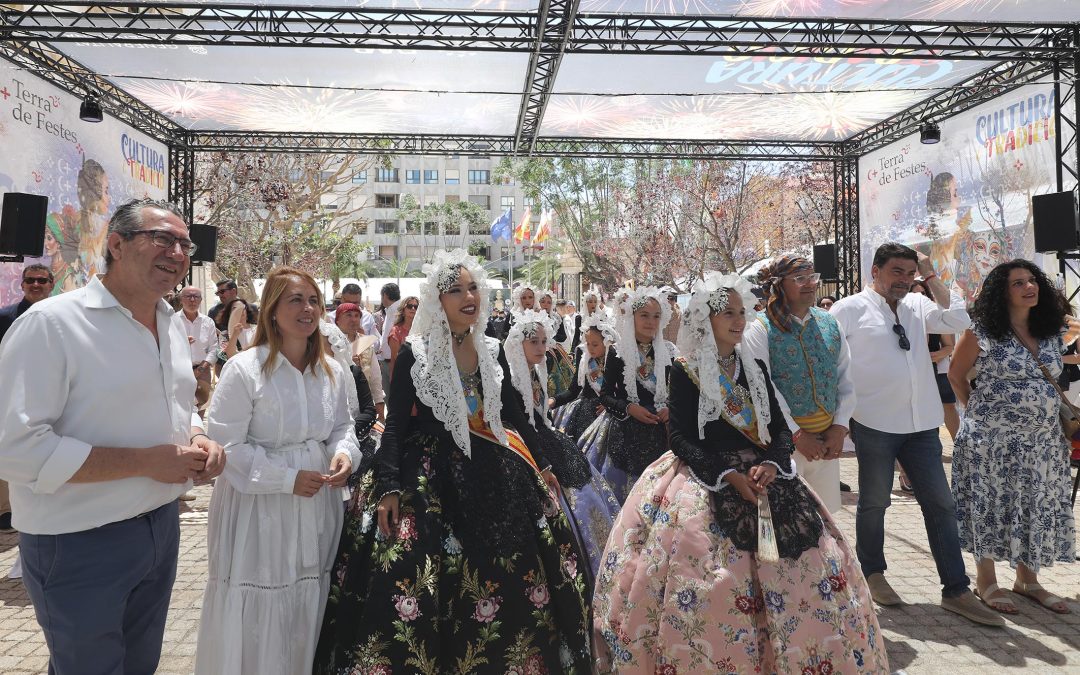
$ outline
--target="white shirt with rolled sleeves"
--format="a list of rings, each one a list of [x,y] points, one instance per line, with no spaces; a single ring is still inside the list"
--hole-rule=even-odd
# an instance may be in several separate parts
[[[195,339],[190,345],[191,362],[193,366],[214,360],[219,347],[218,331],[213,321],[206,315],[199,313],[193,321],[189,321],[185,312],[181,310],[176,313],[181,319],[187,336]]]
[[[898,304],[895,316],[882,295],[870,287],[859,293],[837,301],[830,310],[841,326],[851,351],[851,370],[857,398],[853,419],[865,426],[887,433],[906,434],[938,428],[945,420],[927,342],[927,333],[961,333],[971,324],[963,299],[953,293],[947,310],[919,293],[908,293]],[[899,337],[892,328],[899,319],[912,348],[906,351],[899,348]]]
[[[840,489],[840,468],[838,459],[809,461],[795,449],[793,456],[798,473],[805,478],[831,512],[837,512],[842,504]],[[837,406],[833,416],[833,423],[850,428],[850,420],[855,409],[857,399],[851,375],[851,362],[850,349],[842,329],[840,335],[840,351],[837,362]],[[765,363],[771,378],[772,370],[768,344],[768,331],[764,323],[767,318],[763,315],[747,323],[742,342],[744,353]],[[793,434],[799,430],[798,424],[793,420],[789,406],[780,390],[774,387],[777,398],[786,422]],[[804,324],[804,319],[791,315],[792,320],[800,325]]]
[[[0,349],[0,476],[10,483],[14,527],[24,533],[46,535],[80,532],[137,516],[178,499],[193,483],[165,484],[143,476],[91,483],[69,483],[95,447],[145,448],[161,444],[188,445],[192,427],[203,426],[193,407],[195,385],[187,333],[171,307],[160,300],[156,313],[158,340],[130,314],[95,276],[85,287],[35,303],[10,329]]]

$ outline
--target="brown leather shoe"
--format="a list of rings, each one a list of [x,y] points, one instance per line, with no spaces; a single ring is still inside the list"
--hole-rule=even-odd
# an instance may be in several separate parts
[[[1000,627],[1005,626],[1006,622],[1002,615],[980,602],[969,589],[962,595],[951,598],[943,598],[941,604],[942,608],[960,615],[978,624]]]
[[[871,596],[876,603],[883,606],[894,606],[904,604],[901,599],[892,588],[882,573],[873,573],[867,577],[866,581],[870,590]]]

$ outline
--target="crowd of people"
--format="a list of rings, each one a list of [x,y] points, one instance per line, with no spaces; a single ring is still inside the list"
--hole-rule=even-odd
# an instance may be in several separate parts
[[[0,312],[0,473],[1,526],[19,529],[25,585],[48,643],[52,673],[152,673],[157,666],[179,550],[178,500],[196,483],[213,483],[207,536],[208,568],[196,654],[196,673],[676,673],[680,672],[889,673],[888,659],[875,608],[902,602],[885,575],[885,516],[898,463],[923,514],[946,609],[982,625],[1002,626],[1017,604],[997,583],[995,562],[1017,569],[1013,592],[1059,614],[1070,605],[1038,582],[1041,568],[1076,559],[1067,438],[1060,419],[1062,355],[1079,332],[1067,300],[1038,267],[1020,259],[989,273],[970,312],[940,281],[929,258],[893,242],[877,248],[867,288],[840,300],[823,295],[811,261],[797,254],[779,255],[759,271],[757,288],[736,274],[705,273],[686,294],[646,285],[582,293],[581,305],[525,283],[513,289],[510,308],[493,308],[491,282],[475,257],[462,250],[435,252],[416,297],[385,285],[377,312],[366,310],[359,285],[348,284],[330,311],[315,279],[291,266],[270,270],[257,305],[240,299],[235,281],[217,283],[218,304],[204,315],[200,288],[182,287],[176,310],[163,299],[183,283],[195,245],[180,214],[170,204],[142,199],[120,206],[109,223],[105,274],[47,301],[54,279],[47,266],[25,267],[22,302]],[[852,440],[858,463],[856,537],[852,547],[832,517],[841,506],[839,458]],[[938,429],[944,423],[955,440],[949,485]],[[975,593],[965,572],[964,551],[976,559]]]

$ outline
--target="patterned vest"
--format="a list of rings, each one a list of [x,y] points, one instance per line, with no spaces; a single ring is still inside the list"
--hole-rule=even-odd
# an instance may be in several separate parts
[[[767,328],[771,379],[788,403],[794,418],[810,417],[823,412],[830,416],[836,411],[838,395],[837,390],[838,375],[837,370],[841,341],[839,328],[836,320],[823,310],[812,307],[805,323],[801,326],[795,321],[791,321],[791,332],[785,332],[774,326],[765,313],[758,316]]]

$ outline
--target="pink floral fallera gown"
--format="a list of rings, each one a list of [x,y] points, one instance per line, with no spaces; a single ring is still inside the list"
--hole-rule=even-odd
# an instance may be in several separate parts
[[[698,389],[682,363],[672,367],[672,449],[649,466],[633,488],[613,528],[601,561],[594,598],[594,645],[599,673],[633,673],[674,675],[678,673],[792,673],[800,675],[828,675],[832,673],[889,673],[887,656],[869,592],[854,555],[826,510],[798,477],[778,479],[768,488],[781,556],[778,563],[761,563],[756,556],[757,510],[731,487],[710,490],[722,471],[731,468],[742,471],[763,461],[777,461],[790,454],[790,441],[770,385],[772,442],[765,448],[754,444],[756,417],[749,410],[750,427],[739,432],[722,417],[705,425],[706,440],[697,438]],[[739,439],[743,442],[717,446],[709,442]]]

